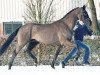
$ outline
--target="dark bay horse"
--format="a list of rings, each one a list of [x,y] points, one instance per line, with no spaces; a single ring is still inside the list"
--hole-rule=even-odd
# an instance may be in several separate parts
[[[35,60],[35,63],[37,63],[37,59],[31,52],[31,51],[35,46],[41,42],[42,43],[47,44],[51,44],[56,43],[54,44],[59,44],[58,50],[57,50],[52,63],[51,65],[54,69],[54,65],[55,61],[56,60],[61,48],[62,48],[63,45],[68,46],[76,47],[77,46],[73,43],[71,41],[72,36],[73,28],[74,27],[77,20],[79,19],[84,21],[84,23],[87,23],[85,24],[90,25],[91,23],[91,21],[86,10],[85,9],[86,7],[84,6],[82,7],[78,7],[72,10],[68,13],[61,19],[57,21],[50,24],[43,24],[43,25],[41,24],[29,23],[20,27],[17,29],[16,30],[16,31],[11,34],[6,41],[2,46],[0,49],[0,55],[2,55],[3,54],[5,50],[7,50],[8,47],[15,37],[17,34],[17,41],[16,48],[13,52],[11,59],[9,63],[9,69],[11,69],[12,64],[16,56],[23,47],[28,43],[29,43],[27,49],[28,54]]]

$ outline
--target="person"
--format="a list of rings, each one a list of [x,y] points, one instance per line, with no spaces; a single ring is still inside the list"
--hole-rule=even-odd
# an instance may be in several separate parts
[[[66,63],[67,63],[70,58],[76,53],[77,53],[78,49],[79,48],[83,48],[85,52],[83,60],[84,65],[85,64],[90,64],[88,60],[89,58],[89,49],[87,45],[83,43],[84,34],[85,36],[86,34],[91,36],[92,34],[91,30],[90,32],[89,30],[85,24],[82,22],[84,21],[78,20],[74,28],[73,27],[74,33],[74,41],[77,46],[78,44],[78,48],[75,47],[68,55],[69,56],[65,56],[67,57],[63,60],[65,61],[62,61],[62,68],[64,68]]]

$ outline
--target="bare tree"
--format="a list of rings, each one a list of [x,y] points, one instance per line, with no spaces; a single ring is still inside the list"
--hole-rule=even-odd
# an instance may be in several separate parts
[[[97,18],[96,9],[94,4],[94,0],[88,0],[90,6],[92,18],[92,28],[94,33],[98,32],[97,31],[97,27],[98,23]]]
[[[44,24],[45,23],[51,23],[52,22],[55,15],[54,13],[54,9],[53,5],[52,5],[54,0],[27,0],[26,6],[26,10],[25,14],[26,14],[24,17],[27,23],[27,21],[28,21],[36,23]],[[43,44],[39,44],[38,47],[38,51],[37,49],[38,53],[37,54],[38,64],[40,64],[41,57],[41,53],[42,49],[41,51],[42,48],[41,48]]]
[[[52,5],[54,0],[27,0],[26,4],[26,8],[27,8],[25,13],[25,17],[24,15],[26,21],[30,21],[36,23],[43,23],[41,24],[46,23],[51,23],[49,22],[53,21],[54,15],[55,17],[54,12],[55,12],[54,9],[53,5]]]

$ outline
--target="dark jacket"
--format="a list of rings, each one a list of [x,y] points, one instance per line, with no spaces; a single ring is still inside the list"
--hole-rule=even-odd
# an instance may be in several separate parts
[[[80,25],[78,21],[77,26],[79,27],[75,29],[74,32],[75,32],[74,35],[74,39],[77,40],[83,41],[84,35],[86,35],[86,34],[91,36],[92,34],[91,30],[90,32],[86,25]]]

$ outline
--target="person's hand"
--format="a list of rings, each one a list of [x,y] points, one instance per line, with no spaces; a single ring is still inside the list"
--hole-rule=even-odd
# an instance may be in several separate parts
[[[96,36],[94,35],[93,35],[90,37],[92,40],[95,39]]]

